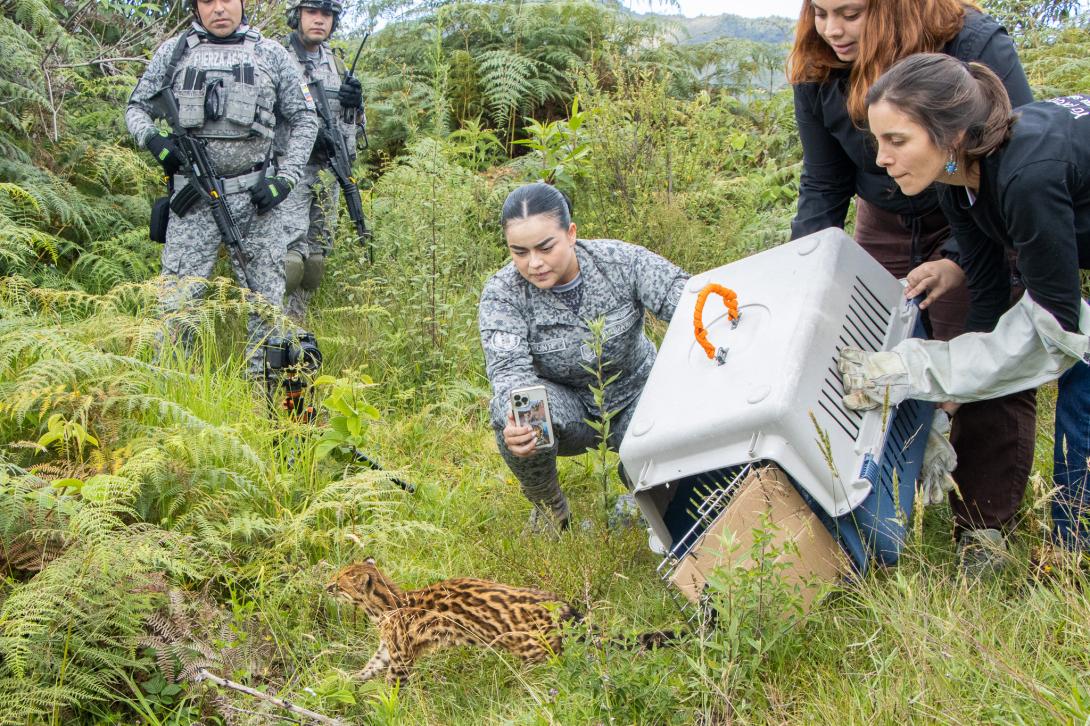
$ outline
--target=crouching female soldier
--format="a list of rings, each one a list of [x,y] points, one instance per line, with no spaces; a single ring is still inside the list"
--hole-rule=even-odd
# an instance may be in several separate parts
[[[1054,536],[1064,546],[1086,549],[1090,544],[1090,491],[1086,467],[1090,453],[1090,371],[1087,336],[1090,312],[1081,297],[1079,270],[1090,268],[1090,96],[1081,95],[1028,104],[1013,112],[1002,82],[985,65],[964,63],[944,55],[922,53],[899,62],[874,84],[867,96],[869,126],[878,143],[877,160],[907,196],[917,195],[939,181],[939,199],[960,251],[959,266],[949,261],[925,264],[909,273],[907,295],[926,294],[928,303],[967,280],[972,302],[966,329],[994,334],[966,334],[947,342],[906,340],[887,353],[842,352],[841,368],[850,388],[872,400],[888,388],[894,403],[906,397],[963,402],[991,398],[1059,377],[1056,408]],[[1028,295],[1006,314],[1010,286],[1005,257],[1012,248]]]
[[[610,422],[609,445],[615,451],[623,437],[655,357],[655,348],[644,332],[645,310],[666,321],[672,317],[688,275],[675,265],[644,248],[616,240],[578,240],[568,199],[552,186],[537,182],[514,190],[504,203],[501,222],[512,261],[486,281],[479,307],[479,326],[488,376],[492,386],[491,418],[500,452],[533,506],[529,527],[534,531],[568,527],[570,513],[568,502],[558,483],[556,456],[579,454],[598,443],[596,433],[586,420],[602,420],[589,386],[597,382],[590,370],[599,362],[591,346],[590,320],[604,319],[604,378],[618,377],[607,386],[605,409],[616,413]],[[511,391],[528,386],[545,386],[553,426],[554,444],[546,449],[535,448],[536,432],[529,426],[516,426],[511,410]]]

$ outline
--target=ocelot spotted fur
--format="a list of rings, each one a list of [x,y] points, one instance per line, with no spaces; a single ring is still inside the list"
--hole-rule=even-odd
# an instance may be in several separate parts
[[[430,650],[464,644],[505,649],[529,662],[541,661],[561,651],[563,625],[583,617],[554,593],[471,578],[448,579],[414,590],[402,590],[377,568],[372,558],[360,562],[346,566],[325,586],[328,592],[364,610],[377,625],[381,637],[377,650],[363,669],[354,676],[360,680],[367,680],[385,672],[388,682],[403,681],[408,677],[418,656]],[[640,645],[655,645],[674,636],[656,632],[639,638]]]

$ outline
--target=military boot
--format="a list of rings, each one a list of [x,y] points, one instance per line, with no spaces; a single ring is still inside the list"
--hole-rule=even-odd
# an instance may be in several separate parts
[[[570,508],[565,495],[561,492],[553,500],[534,502],[525,531],[530,534],[537,535],[558,536],[561,532],[570,528]]]

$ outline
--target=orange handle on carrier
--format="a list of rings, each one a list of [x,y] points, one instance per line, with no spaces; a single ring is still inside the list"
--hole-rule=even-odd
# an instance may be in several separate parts
[[[716,283],[709,283],[699,292],[694,313],[694,331],[696,339],[711,360],[715,355],[715,347],[707,340],[707,331],[703,324],[703,309],[709,294],[716,293],[722,297],[727,308],[729,317],[733,322],[739,318],[737,296],[734,291]]]

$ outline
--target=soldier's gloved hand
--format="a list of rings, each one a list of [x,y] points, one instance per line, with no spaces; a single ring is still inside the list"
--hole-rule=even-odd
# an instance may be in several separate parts
[[[841,373],[845,391],[844,402],[845,406],[854,410],[868,410],[886,404],[895,405],[904,400],[908,391],[908,374],[900,354],[890,351],[866,352],[854,347],[843,348],[838,357],[838,367]]]
[[[258,184],[251,188],[251,199],[255,206],[258,214],[265,213],[284,201],[294,185],[280,177],[274,176],[262,179]]]
[[[924,454],[919,482],[923,506],[942,503],[956,486],[951,474],[957,465],[957,457],[955,451],[947,437],[950,431],[950,417],[943,409],[935,410]]]
[[[349,77],[342,82],[338,92],[338,100],[342,108],[361,110],[363,101],[362,86],[359,80],[354,77]]]
[[[176,174],[184,164],[181,151],[172,135],[164,131],[160,131],[149,136],[144,145],[155,158],[163,169],[164,173],[169,176]]]

